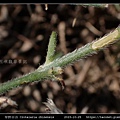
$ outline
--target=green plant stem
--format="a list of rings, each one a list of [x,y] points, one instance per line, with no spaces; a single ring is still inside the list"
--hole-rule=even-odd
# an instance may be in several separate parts
[[[0,84],[0,94],[4,93],[12,89],[20,86],[21,85],[36,81],[40,80],[38,79],[42,80],[42,78],[44,78],[50,75],[47,74],[47,72],[40,72],[39,74],[39,72],[35,70],[35,71],[28,74],[21,76],[23,77],[16,78],[7,82],[6,82],[2,84]]]
[[[80,48],[75,50],[72,52],[67,54],[60,58],[54,60],[48,64],[44,64],[34,71],[28,74],[22,76],[18,78],[16,78],[7,82],[0,84],[0,94],[4,93],[12,89],[20,86],[21,85],[33,82],[36,82],[48,79],[53,79],[54,77],[55,76],[61,74],[59,67],[60,68],[61,68],[65,67],[70,64],[74,63],[74,62],[86,57],[89,55],[97,53],[98,51],[111,44],[117,41],[118,40],[120,40],[120,25],[119,27],[114,30],[114,31],[103,37],[97,40],[87,44],[84,46]]]
[[[77,3],[79,4],[75,3],[77,4],[73,3],[75,5],[82,5],[86,7],[89,6],[95,7],[102,8],[108,7],[108,4],[90,4],[92,3],[88,4],[81,4]]]

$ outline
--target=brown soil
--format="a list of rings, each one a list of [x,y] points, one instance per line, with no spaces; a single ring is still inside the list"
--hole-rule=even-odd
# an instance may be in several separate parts
[[[57,52],[65,54],[88,43],[94,40],[103,36],[116,28],[120,23],[120,9],[113,5],[109,5],[109,8],[104,8],[88,7],[77,5],[62,5],[64,4],[52,5],[53,4],[48,5],[48,10],[45,10],[45,5],[36,4],[31,6],[23,5],[1,5],[0,10],[1,14],[0,15],[0,81],[1,83],[11,79],[28,73],[32,71],[45,62],[45,57],[47,52],[47,48],[50,36],[52,31],[57,31],[58,35],[57,48]],[[10,106],[1,110],[1,112],[18,113],[24,112],[31,113],[44,113],[46,106],[41,102],[45,102],[47,98],[51,98],[55,102],[56,106],[60,109],[65,113],[120,113],[120,74],[119,70],[120,60],[120,46],[119,48],[120,42],[118,42],[99,52],[98,54],[90,56],[75,63],[71,66],[66,67],[62,76],[66,85],[65,89],[63,91],[59,82],[53,82],[49,80],[42,82],[29,84],[10,91],[4,95],[9,97],[13,100],[17,102],[19,108],[15,108]],[[14,60],[17,63],[13,63]]]

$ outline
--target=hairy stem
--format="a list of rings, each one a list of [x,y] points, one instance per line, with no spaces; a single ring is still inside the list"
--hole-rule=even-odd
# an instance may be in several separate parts
[[[56,59],[51,62],[49,60],[48,64],[44,64],[34,71],[30,73],[25,75],[18,78],[16,78],[7,82],[0,84],[0,94],[4,93],[14,88],[19,87],[19,86],[27,83],[36,82],[48,79],[52,79],[57,75],[61,74],[61,70],[60,68],[66,67],[68,65],[74,63],[74,62],[86,57],[86,56],[97,53],[100,50],[119,40],[120,40],[120,26],[118,26],[114,31],[97,40],[87,44],[84,46],[80,48],[75,50],[72,52],[67,54],[60,58]],[[54,49],[52,50],[53,52],[54,50]],[[55,48],[55,46],[53,47]],[[50,57],[51,59],[51,56]]]

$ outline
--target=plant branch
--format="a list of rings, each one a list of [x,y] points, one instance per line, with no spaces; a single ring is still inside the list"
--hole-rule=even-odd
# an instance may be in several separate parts
[[[84,4],[72,3],[74,5],[82,5],[86,7],[89,6],[95,7],[102,8],[108,7],[109,4]]]
[[[62,68],[65,67],[70,64],[74,63],[74,62],[79,60],[88,56],[88,55],[95,54],[100,50],[101,50],[107,46],[108,46],[113,43],[120,39],[120,26],[118,26],[114,31],[97,40],[87,44],[84,46],[80,48],[75,50],[72,52],[67,54],[60,58],[54,59],[55,60],[51,61],[52,60],[51,56],[55,57],[53,55],[55,47],[55,45],[53,50],[52,48],[52,52],[50,56],[50,61],[49,61],[45,64],[39,67],[39,68],[32,72],[28,74],[22,76],[18,78],[16,78],[7,82],[3,83],[0,84],[0,94],[5,93],[10,90],[20,86],[24,84],[27,84],[32,82],[36,82],[49,79],[54,80],[55,80],[56,76],[61,74],[62,72]],[[56,33],[52,32],[55,34],[52,34],[51,39],[56,39]],[[51,48],[51,46],[49,46],[48,45],[48,49],[49,51],[49,47]],[[57,78],[56,80],[58,80]]]

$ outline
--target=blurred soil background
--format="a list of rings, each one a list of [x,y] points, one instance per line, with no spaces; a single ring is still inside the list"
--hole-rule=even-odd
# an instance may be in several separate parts
[[[56,51],[59,53],[66,54],[73,51],[77,48],[81,47],[88,43],[101,37],[113,30],[120,24],[120,6],[109,4],[108,8],[88,7],[80,5],[58,4],[48,4],[48,9],[45,8],[45,4],[34,4],[28,5],[22,4],[14,5],[0,5],[0,84],[16,77],[19,77],[32,71],[33,71],[45,62],[45,60],[49,38],[53,30],[57,32],[58,34]],[[64,90],[62,90],[60,83],[55,81],[47,80],[42,82],[34,83],[28,85],[24,85],[16,89],[10,91],[2,95],[10,97],[12,100],[17,101],[18,107],[16,108],[9,106],[1,110],[0,111],[2,113],[45,113],[46,106],[41,102],[46,102],[47,98],[49,98],[53,100],[57,107],[65,113],[119,113],[120,111],[120,47],[120,41],[114,44],[96,54],[83,59],[75,63],[71,66],[66,67],[63,74],[61,75],[65,82],[66,86]]]

